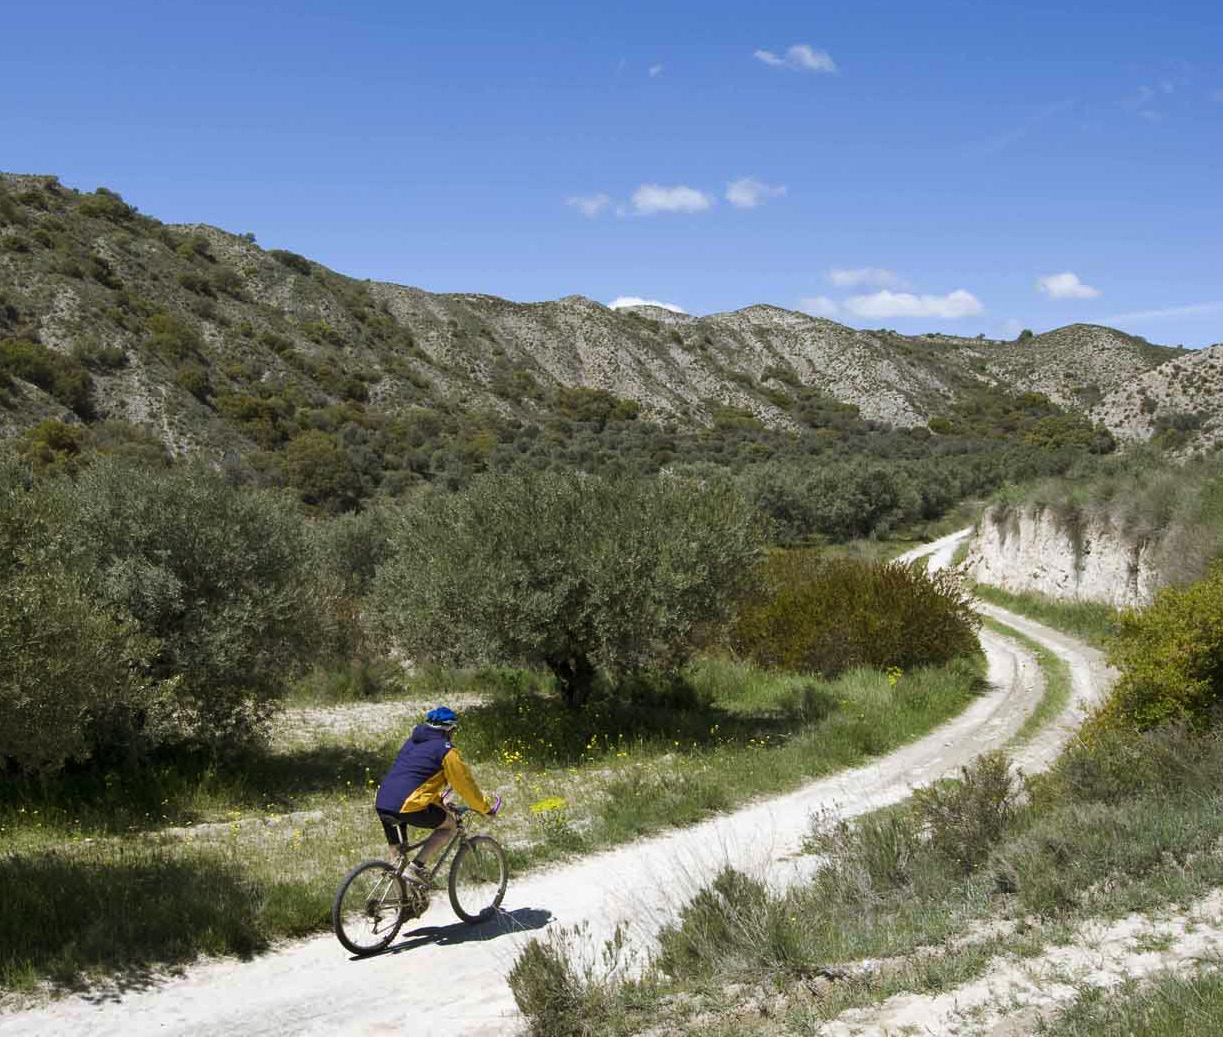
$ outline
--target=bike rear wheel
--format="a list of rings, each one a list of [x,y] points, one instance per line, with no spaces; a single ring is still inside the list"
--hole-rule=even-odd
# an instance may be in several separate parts
[[[449,872],[449,896],[452,907],[459,918],[468,923],[476,923],[491,917],[502,902],[508,881],[508,867],[505,851],[493,838],[481,835],[466,840],[456,853]]]
[[[373,860],[360,863],[348,874],[339,887],[332,906],[332,922],[334,931],[340,943],[354,955],[368,955],[384,948],[394,939],[402,924],[407,895],[405,882],[392,865],[384,861]]]

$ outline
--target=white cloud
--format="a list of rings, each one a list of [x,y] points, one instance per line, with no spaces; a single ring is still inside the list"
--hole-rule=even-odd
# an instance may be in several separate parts
[[[1101,294],[1099,290],[1082,282],[1076,274],[1067,271],[1061,273],[1043,276],[1037,279],[1037,289],[1054,299],[1081,299],[1096,298]]]
[[[1124,313],[1104,318],[1102,322],[1108,324],[1122,323],[1127,321],[1171,319],[1189,316],[1196,316],[1210,314],[1223,311],[1223,301],[1210,302]]]
[[[716,201],[711,196],[701,191],[685,186],[666,187],[654,184],[643,184],[632,194],[632,204],[634,212],[641,215],[647,215],[663,212],[679,212],[692,213],[705,211],[711,208]]]
[[[836,73],[838,69],[836,63],[826,51],[817,50],[806,44],[797,44],[788,47],[783,56],[764,49],[757,49],[752,53],[755,58],[772,67],[784,67],[796,71],[805,71],[817,73]]]
[[[752,177],[745,177],[728,184],[725,195],[727,201],[733,206],[739,208],[754,208],[764,203],[767,199],[784,196],[787,190],[785,186],[775,186],[766,184]]]
[[[785,60],[769,50],[759,49],[754,51],[754,57],[768,65],[776,67],[785,65]]]
[[[906,287],[906,282],[894,272],[880,268],[834,269],[829,270],[827,276],[830,283],[839,287],[873,287],[898,289]]]
[[[654,300],[648,300],[640,297],[630,296],[621,296],[608,303],[609,308],[615,310],[620,308],[640,306],[655,306],[679,314],[688,314],[685,310],[675,304]]]
[[[977,315],[983,312],[983,306],[973,294],[963,289],[956,290],[944,295],[919,295],[903,292],[898,293],[885,289],[870,295],[852,296],[843,302],[844,309],[855,316],[868,319],[884,319],[902,317],[932,318],[950,320]]]
[[[815,297],[805,297],[800,300],[800,309],[816,316],[827,318],[836,318],[840,312],[840,306],[836,301],[826,296],[817,296]]]
[[[609,195],[601,192],[591,195],[570,197],[565,200],[566,205],[577,209],[589,218],[594,218],[610,204],[612,200]]]
[[[655,78],[663,72],[665,66],[661,63],[652,64],[648,69],[648,74],[650,78]]]

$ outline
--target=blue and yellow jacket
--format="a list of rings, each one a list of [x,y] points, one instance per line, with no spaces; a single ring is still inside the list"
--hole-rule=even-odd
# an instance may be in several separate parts
[[[480,789],[457,751],[452,745],[448,733],[421,723],[416,726],[381,783],[375,802],[376,809],[400,813],[408,813],[423,809],[434,803],[440,803],[445,786],[449,785],[474,809],[483,814],[490,813],[492,805]]]

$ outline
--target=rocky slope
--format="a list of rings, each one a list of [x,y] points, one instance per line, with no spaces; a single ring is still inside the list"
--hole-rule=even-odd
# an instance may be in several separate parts
[[[558,388],[581,388],[636,402],[642,414],[686,429],[708,426],[729,408],[774,429],[790,428],[797,392],[818,392],[876,422],[918,427],[980,392],[1041,392],[1068,408],[1081,408],[1135,383],[1178,353],[1104,328],[1077,325],[1017,342],[859,330],[769,305],[695,318],[648,306],[615,311],[581,296],[524,304],[479,294],[435,294],[403,286],[348,279],[291,252],[262,250],[252,239],[207,226],[167,226],[138,212],[109,190],[86,194],[64,188],[53,178],[0,174],[0,340],[26,342],[0,356],[0,434],[13,434],[47,417],[117,418],[139,425],[179,452],[199,443],[232,450],[275,445],[277,408],[361,409],[394,415],[410,409],[493,413],[533,421],[554,411]],[[1124,404],[1098,412],[1130,429]],[[88,384],[87,401],[72,393],[75,383]]]
[[[1093,419],[1106,424],[1121,441],[1140,441],[1158,438],[1172,447],[1211,448],[1223,438],[1223,345],[1215,345],[1168,361],[1116,386],[1090,411]]]

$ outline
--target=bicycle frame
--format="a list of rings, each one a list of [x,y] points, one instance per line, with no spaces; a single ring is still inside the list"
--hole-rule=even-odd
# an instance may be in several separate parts
[[[467,807],[460,810],[451,810],[457,824],[453,835],[428,872],[429,883],[433,883],[438,873],[459,844],[467,839],[467,834],[464,828],[464,816],[468,811]],[[394,872],[398,875],[402,875],[409,860],[409,853],[422,847],[432,835],[431,831],[429,834],[415,843],[403,844],[403,852]],[[406,826],[401,826],[401,836],[403,831]]]

